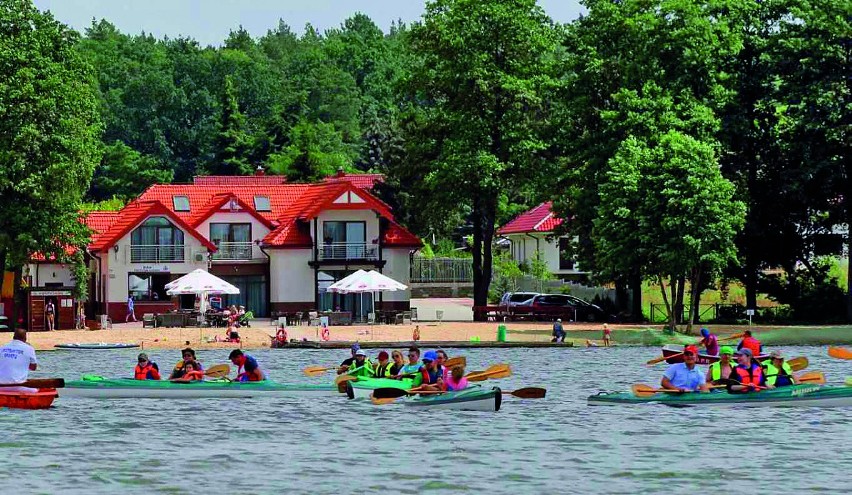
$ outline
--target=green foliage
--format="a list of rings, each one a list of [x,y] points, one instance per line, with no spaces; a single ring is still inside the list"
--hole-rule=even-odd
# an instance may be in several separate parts
[[[538,284],[538,292],[544,292],[544,282],[554,279],[554,277],[541,251],[536,250],[533,256],[529,261],[528,269],[524,271],[533,278]]]
[[[150,185],[161,183],[168,183],[172,182],[174,171],[152,156],[145,156],[121,142],[117,141],[111,145],[106,146],[99,166],[96,168],[91,187],[93,199],[98,200],[106,200],[106,198],[119,198],[125,201],[133,199],[143,192]]]
[[[119,211],[125,206],[126,202],[122,199],[114,196],[113,198],[107,199],[97,202],[86,202],[82,204],[80,210],[82,213],[86,213],[94,211]]]
[[[489,290],[489,300],[498,302],[505,292],[514,292],[519,290],[519,284],[523,274],[517,262],[512,258],[510,252],[499,250],[494,260],[493,273],[493,280]]]
[[[838,284],[838,279],[829,276],[831,265],[830,261],[826,259],[819,259],[808,269],[799,269],[783,275],[770,275],[761,282],[762,287],[770,294],[770,298],[781,304],[788,305],[792,308],[791,319],[795,321],[814,323],[835,322],[844,321],[846,316],[844,301],[844,291]]]
[[[430,244],[427,241],[420,250],[419,255],[424,258],[427,259],[433,259],[435,256]]]
[[[215,156],[214,160],[208,167],[208,171],[213,175],[249,175],[253,170],[247,158],[252,145],[250,137],[246,132],[246,119],[240,111],[233,82],[231,76],[226,76],[224,80],[224,90],[222,102],[222,110],[219,130],[214,144]]]
[[[313,123],[303,120],[292,129],[289,140],[290,144],[279,152],[270,155],[268,165],[273,173],[287,176],[289,181],[296,182],[314,182],[335,173],[339,169],[352,172],[351,162],[345,151],[345,146],[341,135],[333,125],[321,122]]]

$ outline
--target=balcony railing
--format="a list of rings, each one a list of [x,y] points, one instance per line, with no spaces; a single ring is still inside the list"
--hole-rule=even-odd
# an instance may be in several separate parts
[[[371,244],[361,243],[324,243],[318,247],[318,255],[320,260],[378,260],[378,251],[377,247]]]
[[[132,263],[157,262],[183,262],[185,258],[185,249],[184,245],[131,245],[130,250]]]
[[[252,246],[253,242],[219,242],[217,246],[218,250],[212,256],[212,260],[228,260],[247,261],[253,259]]]

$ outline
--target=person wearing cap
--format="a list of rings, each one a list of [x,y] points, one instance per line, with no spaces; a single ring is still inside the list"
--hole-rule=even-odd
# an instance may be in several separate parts
[[[360,346],[357,342],[351,345],[351,356],[343,361],[337,371],[337,375],[343,374],[348,372],[351,366],[355,359],[355,355],[358,350],[360,350]]]
[[[408,351],[408,363],[404,364],[397,374],[391,376],[392,378],[399,379],[407,375],[413,375],[417,374],[422,366],[420,359],[420,349],[414,346],[411,346]]]
[[[785,359],[781,352],[776,350],[770,353],[770,359],[763,362],[765,376],[766,386],[770,388],[789,386],[797,383],[796,379],[793,374],[793,371]]]
[[[237,367],[237,374],[236,381],[243,382],[250,382],[263,381],[268,379],[266,373],[261,369],[257,360],[252,356],[244,353],[239,349],[234,349],[229,356],[230,361]]]
[[[759,356],[762,352],[762,345],[759,340],[755,339],[752,335],[752,332],[749,330],[744,331],[744,336],[740,343],[738,344],[737,349],[738,351],[744,348],[750,349],[752,353],[752,356]]]
[[[706,375],[706,381],[715,384],[727,384],[728,379],[736,365],[736,364],[733,360],[734,351],[732,347],[728,346],[722,346],[719,352],[720,359],[714,363],[711,364]]]
[[[367,357],[366,351],[362,349],[358,349],[355,353],[353,362],[351,363],[347,373],[349,375],[359,377],[373,377],[374,371],[371,361]]]
[[[438,364],[438,356],[436,352],[430,350],[423,355],[422,362],[423,363],[415,377],[413,383],[413,391],[444,391],[443,370]]]
[[[707,328],[701,328],[701,332],[702,338],[698,343],[698,345],[703,345],[705,349],[707,355],[715,356],[719,355],[719,347],[717,337],[716,335],[711,333]]]
[[[728,382],[728,388],[729,392],[746,392],[759,390],[765,386],[765,376],[761,367],[754,359],[753,351],[749,348],[742,348],[737,353],[737,359],[738,365],[734,368],[734,372],[730,376]]]
[[[553,337],[552,342],[564,342],[566,334],[563,328],[561,318],[557,318],[553,325],[552,329],[552,333]]]
[[[196,355],[194,350],[190,348],[186,348],[182,350],[182,360],[176,364],[169,378],[170,380],[182,378],[186,372],[187,364],[191,364],[192,369],[196,371],[204,371],[203,367],[200,362],[196,359]]]
[[[684,392],[693,392],[698,391],[705,392],[709,391],[704,374],[696,367],[697,351],[697,346],[691,345],[684,348],[683,355],[683,363],[672,364],[665,372],[661,381],[661,386],[665,389]]]
[[[134,377],[137,380],[160,380],[161,378],[158,366],[156,363],[150,361],[147,354],[143,352],[139,354],[137,360],[138,364],[135,366]]]
[[[377,358],[378,362],[373,365],[373,378],[386,378],[391,376],[390,372],[392,363],[389,359],[389,354],[384,350],[379,353]]]

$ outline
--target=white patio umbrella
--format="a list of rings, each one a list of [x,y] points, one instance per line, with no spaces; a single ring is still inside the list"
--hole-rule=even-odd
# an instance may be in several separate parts
[[[195,294],[201,297],[200,311],[202,315],[206,312],[206,300],[210,294],[239,294],[240,290],[237,287],[206,271],[201,269],[197,269],[165,285],[168,295]]]
[[[331,285],[328,290],[332,292],[345,293],[360,293],[391,292],[401,290],[406,290],[407,286],[396,281],[374,270],[367,271],[359,270]]]

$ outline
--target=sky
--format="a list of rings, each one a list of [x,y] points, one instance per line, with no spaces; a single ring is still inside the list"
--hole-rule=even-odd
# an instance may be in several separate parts
[[[277,26],[280,17],[297,33],[303,33],[305,24],[310,23],[321,32],[338,26],[354,13],[361,12],[367,15],[386,32],[393,21],[399,20],[408,23],[419,19],[424,10],[425,0],[122,0],[33,0],[39,10],[50,10],[58,20],[81,32],[91,25],[92,19],[106,19],[124,33],[137,34],[143,31],[158,38],[188,36],[193,38],[203,45],[221,45],[230,31],[242,25],[253,37],[259,37]],[[577,0],[538,0],[548,15],[557,22],[566,23],[576,18],[584,10]]]

